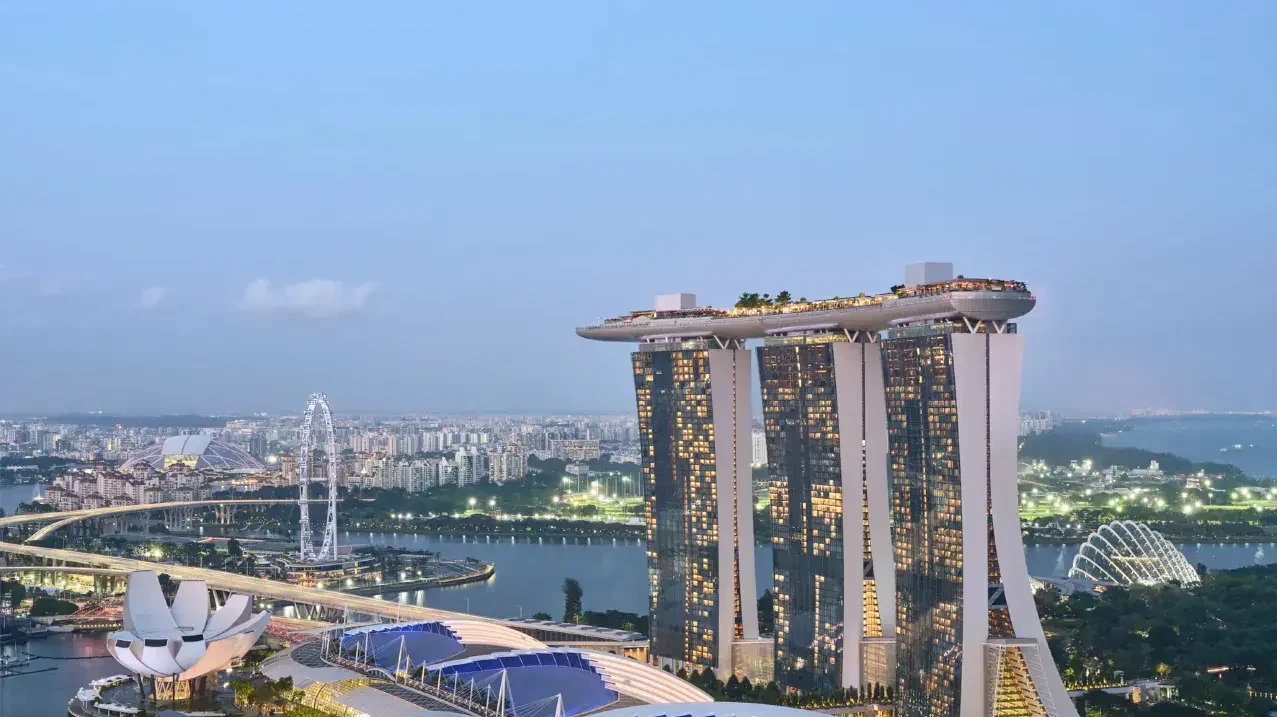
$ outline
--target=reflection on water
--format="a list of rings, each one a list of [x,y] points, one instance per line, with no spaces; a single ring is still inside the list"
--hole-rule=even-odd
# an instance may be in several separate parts
[[[0,678],[0,715],[49,716],[66,714],[66,705],[77,689],[96,679],[124,673],[124,669],[110,657],[97,657],[93,659],[57,660],[35,659],[24,669],[34,673]],[[85,634],[74,633],[53,635],[27,643],[26,648],[33,655],[47,657],[91,657],[105,655],[105,632]],[[14,646],[4,646],[5,655],[13,654]]]
[[[0,486],[0,507],[6,515],[13,515],[20,503],[32,501],[43,495],[43,486],[39,484],[22,484],[18,485]]]
[[[486,582],[384,595],[384,599],[494,617],[528,616],[541,611],[560,618],[563,605],[562,585],[565,578],[574,577],[583,585],[585,609],[601,611],[611,609],[644,614],[648,609],[646,560],[643,540],[606,537],[580,537],[444,536],[390,533],[345,532],[340,539],[343,544],[384,546],[433,551],[450,558],[473,557],[496,564],[496,573]],[[756,550],[756,565],[760,579],[759,592],[770,586],[771,564],[770,549]]]
[[[647,611],[647,574],[643,541],[634,539],[461,536],[367,533],[346,533],[341,541],[348,544],[382,545],[438,552],[450,558],[474,557],[495,563],[496,573],[490,581],[448,588],[404,592],[383,596],[383,599],[497,617],[506,617],[545,612],[557,618],[562,612],[562,581],[572,576],[583,584],[585,609],[598,610],[615,609],[642,614]],[[1277,543],[1253,544],[1220,544],[1179,545],[1191,564],[1204,563],[1209,569],[1230,569],[1254,564],[1277,562]],[[1026,545],[1026,558],[1031,575],[1065,577],[1080,546],[1076,545]],[[771,586],[772,564],[770,547],[761,545],[755,552],[759,594]]]
[[[451,558],[475,557],[496,564],[496,575],[486,582],[382,596],[400,602],[497,617],[545,612],[557,617],[562,614],[562,582],[572,576],[582,583],[585,609],[598,610],[615,609],[643,614],[647,609],[647,575],[643,540],[591,537],[443,536],[389,533],[346,532],[339,538],[342,544],[391,546],[417,550],[430,550]],[[1277,542],[1230,544],[1195,544],[1179,546],[1191,564],[1203,563],[1210,569],[1228,569],[1277,562]],[[1031,575],[1065,576],[1079,545],[1027,545],[1026,556]],[[0,505],[7,510],[39,494],[39,485],[0,486]],[[755,549],[759,593],[771,586],[772,564],[770,547],[764,546]]]

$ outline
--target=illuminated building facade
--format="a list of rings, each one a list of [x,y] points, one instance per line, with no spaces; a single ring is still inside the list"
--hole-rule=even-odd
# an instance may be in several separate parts
[[[787,688],[827,692],[839,687],[858,687],[892,683],[891,639],[894,635],[895,601],[887,495],[885,408],[879,346],[841,332],[815,331],[770,338],[758,350],[769,471],[774,575],[777,683]]]
[[[1021,541],[1016,449],[1022,341],[1010,321],[1031,311],[1037,301],[1021,281],[956,277],[945,263],[908,269],[906,283],[881,294],[781,302],[746,292],[732,310],[697,306],[690,295],[576,329],[582,338],[639,343],[633,364],[648,498],[649,564],[654,654],[688,663],[725,665],[728,632],[747,637],[752,610],[740,611],[740,599],[754,588],[738,547],[747,545],[748,512],[745,453],[749,339],[765,340],[759,353],[768,462],[771,468],[776,596],[776,680],[798,691],[894,682],[899,717],[1076,717],[1037,618]],[[723,510],[737,505],[734,522]]]
[[[1017,437],[1022,338],[1006,321],[920,323],[887,331],[881,344],[884,365],[897,595],[897,712],[903,717],[1057,716],[1077,715],[1052,660],[1035,609],[1021,540],[1017,480]]]
[[[737,345],[723,347],[700,340],[645,343],[632,357],[637,402],[648,533],[647,552],[651,630],[650,655],[658,666],[712,668],[721,673],[731,670],[733,640],[758,638],[754,571],[750,445],[750,353]]]

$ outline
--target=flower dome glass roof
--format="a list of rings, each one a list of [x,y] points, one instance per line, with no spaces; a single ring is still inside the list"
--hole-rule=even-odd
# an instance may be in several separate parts
[[[1143,524],[1127,520],[1100,526],[1081,547],[1068,574],[1070,578],[1076,577],[1128,586],[1139,584],[1148,585],[1177,581],[1186,586],[1199,584],[1200,579],[1196,571],[1179,550],[1156,531]]]

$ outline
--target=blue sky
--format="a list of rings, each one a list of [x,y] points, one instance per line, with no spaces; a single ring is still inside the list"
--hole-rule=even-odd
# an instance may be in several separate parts
[[[0,6],[0,404],[0,411],[238,411],[295,409],[312,390],[326,390],[339,410],[436,411],[633,410],[625,347],[578,340],[571,327],[650,304],[653,293],[688,290],[719,306],[746,290],[825,296],[886,289],[912,260],[952,260],[960,273],[1025,279],[1041,300],[1020,328],[1028,337],[1023,405],[1082,413],[1148,407],[1275,409],[1272,273],[1277,212],[1277,112],[1272,3],[759,3],[726,2],[373,3],[8,3]]]

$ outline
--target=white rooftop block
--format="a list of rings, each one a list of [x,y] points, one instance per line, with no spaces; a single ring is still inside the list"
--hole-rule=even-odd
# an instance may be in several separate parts
[[[655,296],[655,309],[658,311],[674,311],[678,310],[691,309],[696,307],[696,295],[689,293],[674,293],[672,294],[663,294]]]
[[[906,265],[905,270],[905,287],[911,287],[952,280],[954,276],[952,262],[920,262]]]

